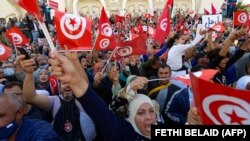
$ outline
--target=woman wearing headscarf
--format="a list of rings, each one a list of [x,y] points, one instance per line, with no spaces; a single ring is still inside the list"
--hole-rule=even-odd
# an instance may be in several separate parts
[[[105,102],[101,99],[85,80],[81,77],[81,73],[79,71],[74,65],[71,60],[55,52],[51,55],[52,59],[50,59],[50,63],[52,66],[52,71],[53,75],[57,76],[60,80],[64,82],[69,83],[69,85],[72,89],[76,97],[90,117],[92,118],[97,127],[102,133],[105,140],[110,141],[123,141],[150,140],[151,132],[151,125],[156,123],[156,115],[153,103],[150,98],[146,96],[141,94],[137,94],[134,98],[129,104],[129,112],[127,120],[121,119],[117,117],[109,110],[107,106],[105,106]],[[143,85],[147,82],[142,82]]]

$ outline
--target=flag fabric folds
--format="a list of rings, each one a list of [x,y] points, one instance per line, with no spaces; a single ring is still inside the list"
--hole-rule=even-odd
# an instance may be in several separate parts
[[[235,89],[201,79],[202,78],[195,77],[195,75],[191,73],[190,75],[191,79],[192,89],[194,97],[196,107],[197,107],[201,117],[203,124],[208,125],[248,125],[250,124],[250,113],[249,109],[250,99],[249,91],[247,91]]]

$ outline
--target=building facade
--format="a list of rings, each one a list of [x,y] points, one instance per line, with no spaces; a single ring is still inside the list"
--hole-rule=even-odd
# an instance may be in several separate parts
[[[54,2],[58,3],[58,9],[64,12],[66,8],[68,13],[72,13],[83,14],[94,17],[100,15],[100,13],[102,6],[106,9],[108,15],[115,14],[123,15],[127,13],[131,13],[132,16],[137,16],[142,14],[147,13],[153,14],[154,11],[162,11],[167,0],[47,0],[47,2],[53,1]],[[173,0],[174,2],[173,11],[180,10],[186,11],[191,9],[201,14],[203,14],[204,7],[210,11],[211,3],[213,3],[219,13],[220,9],[220,8],[224,0]],[[14,0],[3,0],[0,7],[1,9],[0,18],[6,18],[10,16],[15,16],[19,17],[23,15],[25,12],[14,3],[12,1]]]

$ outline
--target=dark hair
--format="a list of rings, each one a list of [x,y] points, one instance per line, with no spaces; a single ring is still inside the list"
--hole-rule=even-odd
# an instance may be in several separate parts
[[[171,48],[174,44],[176,39],[178,39],[184,34],[176,33],[173,37],[168,40],[167,44],[168,48]]]
[[[196,65],[194,66],[189,70],[192,72],[196,72],[200,71],[204,69],[208,69],[206,68],[208,67],[200,65]]]
[[[171,71],[171,67],[168,65],[164,63],[161,63],[159,67],[159,68],[166,69],[164,68],[169,68],[170,72]]]
[[[86,55],[82,55],[78,57],[79,61],[80,63],[83,57],[84,58],[86,59]]]
[[[14,87],[15,86],[17,86],[21,89],[23,89],[23,84],[19,82],[15,81],[11,81],[13,82],[7,82],[4,86],[2,91],[4,91],[6,89],[10,89]]]
[[[208,55],[209,62],[213,62],[214,60],[218,55],[221,49],[220,48],[216,48],[214,49],[210,51],[209,50],[207,57]],[[230,54],[229,51],[225,57],[230,57]]]

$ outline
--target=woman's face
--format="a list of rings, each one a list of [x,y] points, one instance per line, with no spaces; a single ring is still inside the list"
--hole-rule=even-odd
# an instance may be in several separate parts
[[[41,83],[48,82],[49,78],[48,71],[47,70],[43,70],[39,72],[39,79]]]
[[[178,44],[184,44],[186,41],[186,37],[184,36],[180,36],[179,38],[174,41]]]
[[[84,69],[88,68],[87,67],[87,63],[86,58],[82,58],[81,60],[81,64]]]
[[[155,124],[156,122],[156,114],[153,107],[148,103],[143,103],[139,108],[135,116],[135,122],[137,127],[142,134],[146,136],[151,136],[151,125]]]

